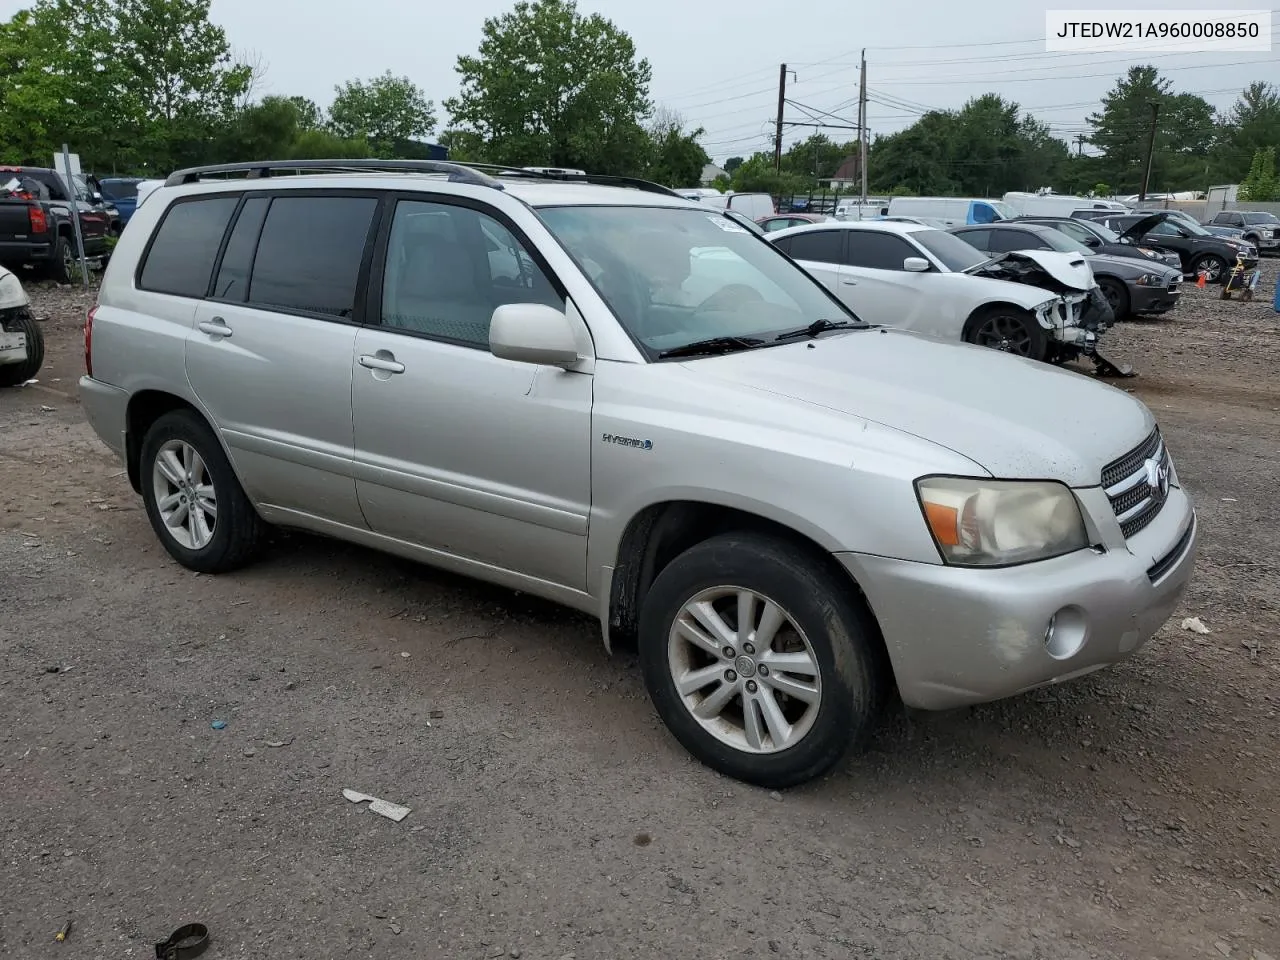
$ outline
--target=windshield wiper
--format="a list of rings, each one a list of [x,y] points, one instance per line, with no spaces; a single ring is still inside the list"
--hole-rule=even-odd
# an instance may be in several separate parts
[[[827,319],[820,319],[804,327],[784,332],[774,337],[775,341],[781,341],[803,337],[813,338],[824,332],[841,329],[870,329],[874,326],[861,321],[852,322],[848,321],[835,321]]]
[[[696,341],[662,351],[658,355],[658,359],[687,356],[722,354],[755,348],[764,345],[766,341],[757,337],[721,336]]]

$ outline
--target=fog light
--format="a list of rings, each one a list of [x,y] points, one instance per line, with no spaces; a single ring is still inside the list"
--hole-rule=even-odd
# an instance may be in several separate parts
[[[1069,606],[1060,609],[1051,617],[1046,626],[1044,637],[1044,642],[1047,652],[1056,659],[1068,659],[1080,651],[1087,637],[1087,628],[1085,614],[1079,607]]]

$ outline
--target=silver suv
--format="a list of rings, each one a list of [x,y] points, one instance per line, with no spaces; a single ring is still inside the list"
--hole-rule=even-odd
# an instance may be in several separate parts
[[[123,460],[158,537],[175,560],[199,572],[227,572],[251,559],[266,523],[326,534],[549,598],[600,618],[605,643],[631,638],[656,709],[680,743],[711,767],[754,784],[785,787],[818,776],[868,733],[887,695],[929,710],[995,699],[1097,670],[1134,652],[1169,618],[1193,571],[1197,521],[1150,411],[1130,395],[1080,375],[985,349],[864,324],[782,252],[725,216],[657,187],[438,163],[300,162],[177,172],[141,206],[115,250],[87,326],[83,406],[96,432]]]

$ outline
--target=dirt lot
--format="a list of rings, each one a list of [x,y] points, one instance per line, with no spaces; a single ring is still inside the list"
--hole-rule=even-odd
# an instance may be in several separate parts
[[[1193,289],[1172,318],[1123,324],[1108,351],[1141,371],[1128,383],[1159,416],[1204,525],[1200,567],[1181,611],[1137,657],[1114,670],[1003,703],[931,717],[894,717],[880,741],[825,780],[779,797],[720,778],[690,761],[655,719],[631,656],[606,657],[593,624],[554,607],[378,555],[305,536],[281,537],[261,562],[236,576],[210,579],[177,568],[155,540],[121,470],[84,424],[76,399],[85,298],[63,289],[36,293],[50,348],[39,384],[0,395],[0,957],[142,958],[179,923],[201,921],[212,929],[211,958],[741,958],[1280,958],[1280,597],[1274,536],[1280,523],[1280,319],[1269,306],[1278,261],[1270,260],[1261,303],[1227,305]],[[412,806],[412,815],[396,824],[343,800],[344,786]],[[1186,616],[1201,617],[1207,636],[1179,628]],[[66,944],[52,939],[68,915],[76,920]]]

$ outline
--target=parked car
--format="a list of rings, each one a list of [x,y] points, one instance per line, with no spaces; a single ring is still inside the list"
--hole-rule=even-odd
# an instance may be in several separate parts
[[[1244,239],[1244,233],[1242,229],[1214,224],[1203,224],[1189,213],[1180,209],[1136,209],[1130,212],[1135,214],[1146,215],[1163,212],[1168,212],[1170,222],[1186,224],[1200,227],[1211,235],[1239,240]]]
[[[792,213],[764,217],[756,221],[766,233],[801,225],[824,222],[831,218],[821,214],[808,214]]]
[[[752,233],[758,235],[763,235],[765,231],[764,227],[749,217],[733,209],[725,209],[719,213],[731,221],[738,224]]]
[[[122,226],[127,224],[137,206],[138,184],[142,182],[142,178],[130,177],[110,177],[99,180],[100,189],[103,197],[117,208]]]
[[[977,227],[956,227],[950,231],[988,256],[1032,250],[1056,251],[1060,253],[1077,253],[1086,258],[1095,279],[1111,307],[1117,320],[1123,320],[1134,314],[1161,314],[1176,306],[1180,298],[1181,269],[1154,262],[1102,253],[1054,228],[1018,220]]]
[[[894,686],[907,705],[931,710],[994,699],[1087,673],[1130,656],[1170,617],[1192,574],[1198,533],[1195,513],[1150,410],[1134,397],[1083,377],[1015,357],[867,325],[764,239],[667,191],[536,180],[536,174],[504,174],[501,181],[456,163],[299,161],[178,171],[140,207],[119,242],[86,323],[82,407],[97,434],[122,460],[159,541],[179,564],[221,574],[250,561],[268,523],[323,533],[564,603],[599,618],[605,642],[634,637],[645,687],[673,735],[705,764],[748,782],[779,788],[818,776],[865,736]],[[493,237],[517,257],[491,259]]]
[[[0,266],[0,388],[20,385],[32,378],[42,365],[44,350],[43,333],[31,314],[28,297],[19,278],[12,272]]]
[[[1007,206],[1015,211],[1015,216],[1073,216],[1079,211],[1124,213],[1128,210],[1127,206],[1119,201],[1069,195],[1046,194],[1012,191],[1004,194],[1002,199]]]
[[[948,225],[945,221],[933,218],[901,215],[897,216],[886,215],[873,218],[872,219],[904,223],[912,223],[931,227],[939,229],[947,229]]]
[[[819,280],[862,319],[951,340],[992,347],[1036,360],[1069,359],[1096,349],[1096,340],[1111,318],[1092,318],[1090,293],[1096,287],[1084,256],[1033,252],[993,260],[952,234],[924,226],[883,220],[833,223],[794,228],[768,235],[769,240]]]
[[[1280,218],[1271,212],[1248,211],[1219,211],[1210,221],[1211,225],[1240,229],[1245,240],[1255,245],[1261,254],[1280,250]]]
[[[1125,240],[1097,221],[1067,217],[1018,217],[1010,223],[1027,223],[1052,227],[1099,253],[1145,261],[1153,260],[1161,264],[1181,271],[1181,259],[1176,252],[1155,247],[1140,246]]]
[[[1212,236],[1202,227],[1171,221],[1168,210],[1146,215],[1100,215],[1095,219],[1124,238],[1136,243],[1171,249],[1179,254],[1185,274],[1196,275],[1203,271],[1210,283],[1222,283],[1239,257],[1243,258],[1247,270],[1257,266],[1258,250],[1247,242]]]
[[[1016,216],[1016,210],[1001,201],[981,198],[919,197],[895,197],[890,199],[886,213],[889,216],[920,216],[942,221],[948,226],[994,222]]]
[[[62,284],[70,282],[77,268],[78,257],[72,210],[78,209],[85,254],[89,258],[100,258],[106,254],[109,219],[103,212],[81,203],[74,207],[62,178],[52,169],[24,167],[0,167],[0,264],[19,274],[28,266],[40,277],[46,277]]]

